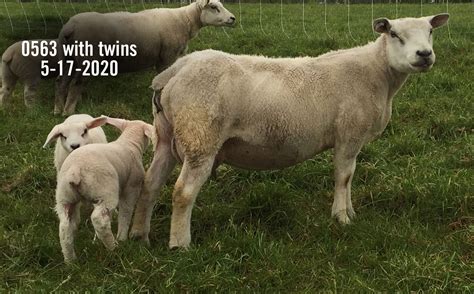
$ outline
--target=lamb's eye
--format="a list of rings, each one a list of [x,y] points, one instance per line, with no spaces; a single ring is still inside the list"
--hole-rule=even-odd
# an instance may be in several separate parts
[[[87,134],[88,130],[89,129],[85,129],[82,135],[80,136],[83,136]]]
[[[399,37],[395,32],[391,31],[390,34],[392,38],[399,38]]]
[[[60,138],[65,139],[67,138],[61,133],[60,132],[60,136],[59,134]]]
[[[432,35],[433,31],[433,29],[430,29],[430,30],[429,34]]]
[[[217,11],[218,12],[219,12],[218,7],[214,5],[211,5],[210,8]]]

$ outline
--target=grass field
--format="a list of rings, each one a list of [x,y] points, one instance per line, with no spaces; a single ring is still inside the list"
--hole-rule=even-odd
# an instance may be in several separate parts
[[[151,248],[131,240],[126,242],[111,254],[98,242],[93,243],[93,229],[88,219],[90,210],[84,209],[76,244],[78,262],[71,266],[64,266],[58,239],[57,218],[54,211],[55,172],[53,165],[53,148],[41,149],[50,128],[63,119],[51,114],[53,107],[53,81],[46,81],[41,90],[41,103],[35,110],[27,111],[23,105],[21,87],[17,87],[12,107],[0,112],[0,291],[86,291],[99,292],[114,291],[129,292],[153,290],[166,291],[235,291],[327,292],[419,291],[474,292],[474,190],[473,186],[474,66],[473,4],[450,4],[450,35],[447,26],[435,32],[436,64],[431,72],[412,76],[395,98],[391,122],[380,139],[365,146],[359,157],[353,183],[353,201],[358,217],[352,225],[343,227],[330,218],[333,188],[331,152],[327,152],[296,166],[279,171],[257,172],[240,170],[225,166],[219,169],[217,178],[204,185],[194,208],[192,226],[193,241],[190,251],[168,251],[167,246],[171,209],[171,187],[178,174],[176,169],[152,217]],[[284,4],[282,18],[279,4],[263,4],[261,23],[258,4],[227,5],[242,22],[232,29],[206,28],[190,45],[190,51],[212,47],[230,52],[276,56],[317,55],[330,50],[364,44],[374,38],[371,28],[372,12],[370,5],[350,5],[350,32],[348,28],[348,6],[331,4],[327,8],[327,25],[324,24],[324,6],[312,3],[305,6],[305,26],[302,21],[302,5]],[[154,74],[150,71],[111,78],[93,79],[88,84],[88,91],[77,110],[83,113],[151,120],[150,91],[148,87]],[[0,52],[17,39],[55,37],[61,25],[58,13],[65,20],[75,12],[90,10],[86,4],[57,4],[57,12],[52,4],[41,3],[44,23],[35,3],[23,3],[31,33],[18,3],[10,2],[0,7]],[[374,17],[418,16],[446,11],[446,5],[401,5],[374,5]],[[123,4],[109,4],[111,10],[123,10]],[[115,138],[118,133],[107,127],[108,137]],[[127,10],[140,10],[142,5],[128,5]],[[92,4],[95,10],[106,11],[108,7]],[[145,158],[148,165],[152,155],[149,150]],[[12,18],[13,30],[7,16]]]

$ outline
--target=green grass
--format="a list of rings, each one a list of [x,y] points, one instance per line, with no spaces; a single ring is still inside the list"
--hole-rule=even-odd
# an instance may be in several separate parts
[[[41,91],[41,103],[34,111],[24,109],[20,85],[16,90],[12,107],[0,113],[0,291],[117,291],[126,292],[151,290],[172,291],[220,291],[224,290],[301,292],[328,291],[336,292],[419,291],[474,292],[474,254],[473,121],[474,65],[472,4],[450,4],[450,40],[447,27],[435,31],[436,65],[430,73],[412,76],[395,98],[391,122],[380,139],[365,146],[359,157],[353,183],[353,200],[358,217],[352,225],[343,227],[330,218],[333,188],[331,152],[327,152],[296,166],[279,171],[259,172],[244,171],[225,166],[219,169],[217,178],[208,182],[201,191],[193,212],[192,229],[193,241],[190,251],[168,251],[167,246],[170,221],[172,185],[178,174],[176,169],[152,217],[151,248],[134,241],[126,241],[113,253],[107,252],[102,244],[93,241],[93,228],[88,220],[90,209],[84,209],[76,244],[79,261],[73,266],[64,266],[58,239],[57,218],[53,210],[55,182],[52,148],[41,149],[49,130],[63,119],[51,114],[53,107],[53,81],[44,82]],[[233,29],[207,28],[190,45],[190,51],[212,47],[230,52],[276,56],[317,55],[330,50],[363,44],[372,39],[370,5],[351,5],[351,36],[347,28],[347,7],[343,5],[328,5],[327,32],[324,23],[324,6],[312,3],[306,5],[306,35],[302,32],[302,5],[284,5],[284,35],[280,25],[280,6],[276,4],[263,5],[262,28],[259,24],[259,4],[242,4],[241,25]],[[123,75],[117,78],[94,79],[89,82],[87,94],[78,107],[78,112],[151,120],[149,85],[154,73],[150,72]],[[7,7],[15,25],[12,33],[4,5],[0,7],[0,46],[1,52],[16,39],[54,37],[61,24],[51,3],[41,3],[47,24],[47,33],[33,3],[24,3],[32,31],[28,32],[23,14],[18,3],[8,2]],[[396,17],[395,4],[374,6],[374,17]],[[398,16],[420,16],[420,5],[401,4],[398,8]],[[444,5],[424,5],[423,15],[446,11]],[[70,5],[57,3],[64,20],[73,13]],[[74,3],[76,11],[86,11],[88,6]],[[239,5],[227,5],[239,18]],[[118,134],[107,126],[108,137],[115,138]],[[121,4],[112,4],[112,10],[122,9]],[[145,158],[148,165],[152,156],[149,150]],[[96,9],[105,11],[107,7],[94,5]],[[127,8],[138,11],[141,4]]]

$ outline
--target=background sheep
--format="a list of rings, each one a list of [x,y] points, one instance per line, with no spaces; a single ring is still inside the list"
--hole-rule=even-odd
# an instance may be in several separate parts
[[[258,169],[279,169],[299,163],[329,148],[334,148],[335,180],[335,194],[331,214],[346,225],[355,214],[352,206],[350,189],[357,156],[363,145],[381,134],[389,121],[393,96],[404,83],[409,74],[428,71],[436,60],[432,48],[432,29],[444,25],[448,19],[448,13],[429,17],[389,20],[384,18],[373,21],[374,30],[382,34],[377,40],[364,46],[327,54],[317,58],[269,58],[258,56],[239,56],[211,50],[193,53],[181,59],[154,79],[152,86],[155,91],[155,127],[160,138],[153,161],[147,173],[142,195],[138,203],[131,235],[148,241],[149,225],[155,195],[164,184],[176,163],[173,153],[184,163],[173,193],[173,208],[169,247],[188,247],[191,239],[190,230],[191,211],[198,192],[208,177],[215,162],[224,162],[241,168]]]
[[[11,96],[18,79],[24,82],[24,99],[26,107],[32,107],[37,98],[36,96],[39,83],[43,79],[56,77],[58,73],[57,69],[59,60],[57,55],[44,57],[40,56],[22,56],[22,42],[30,42],[34,40],[27,41],[19,41],[8,47],[2,55],[1,72],[2,87],[0,90],[0,107],[7,102]],[[42,78],[41,71],[41,60],[47,60],[50,68],[56,69],[55,71],[50,71],[50,75]],[[51,52],[52,47],[58,44],[57,40],[51,40],[35,40],[38,41],[47,41],[49,52]]]
[[[66,262],[70,262],[76,258],[74,250],[74,235],[80,220],[80,203],[82,199],[93,203],[94,207],[91,218],[97,236],[110,251],[115,248],[116,242],[111,230],[111,211],[119,207],[117,240],[127,240],[128,230],[136,199],[140,193],[145,173],[142,162],[142,155],[145,150],[148,140],[153,138],[154,130],[152,126],[141,121],[130,121],[105,117],[97,121],[100,125],[106,122],[120,129],[123,133],[116,141],[106,144],[93,144],[82,147],[69,155],[64,162],[59,172],[56,193],[56,210],[60,221],[59,234],[62,251]]]
[[[165,8],[145,10],[137,13],[123,12],[104,13],[88,12],[75,15],[65,24],[59,35],[60,44],[66,43],[72,44],[76,41],[83,42],[87,41],[92,44],[97,45],[100,41],[105,44],[116,44],[117,40],[121,44],[135,44],[137,48],[137,57],[123,57],[111,58],[119,60],[119,72],[132,72],[154,67],[159,73],[173,63],[177,58],[185,53],[189,41],[195,36],[202,27],[210,25],[215,26],[229,26],[234,24],[236,18],[217,0],[199,0],[189,5],[179,8],[171,9]],[[60,113],[63,109],[68,86],[72,78],[64,75],[58,85],[56,94],[55,113]],[[80,93],[68,97],[63,114],[70,114],[74,112]],[[100,56],[86,57],[75,56],[76,65],[80,68],[84,59],[91,59],[102,60]],[[75,83],[78,88],[81,84],[81,74],[77,73]],[[93,53],[98,54],[98,49],[96,45]]]
[[[45,143],[43,146],[44,149],[51,141],[59,139],[56,143],[54,155],[54,165],[58,173],[66,157],[74,150],[87,144],[98,143],[107,143],[106,135],[100,126],[103,125],[106,118],[102,117],[94,118],[86,114],[70,115],[64,122],[53,127],[53,128],[48,135]]]

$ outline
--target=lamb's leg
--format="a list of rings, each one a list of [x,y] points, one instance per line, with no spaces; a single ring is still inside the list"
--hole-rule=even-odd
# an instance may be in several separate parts
[[[76,106],[82,95],[82,90],[83,82],[82,77],[78,76],[74,78],[70,84],[69,89],[67,96],[66,104],[64,108],[63,115],[65,116],[73,114],[75,111]]]
[[[57,203],[56,210],[60,221],[59,228],[59,235],[61,247],[65,262],[69,263],[76,259],[76,255],[74,249],[74,239],[80,220],[80,203],[73,203],[63,204]]]
[[[137,198],[139,197],[141,190],[141,186],[127,185],[123,192],[123,196],[120,200],[118,205],[119,209],[118,216],[118,230],[117,237],[118,241],[123,241],[127,239],[130,224]]]
[[[16,77],[9,75],[5,76],[6,74],[7,73],[3,72],[2,82],[2,86],[0,90],[0,108],[4,106],[7,102],[8,104],[10,99],[15,86],[18,79]]]
[[[27,80],[29,81],[25,81],[24,94],[24,98],[25,106],[28,108],[32,108],[36,102],[37,100],[37,91],[40,80]]]
[[[92,223],[96,232],[97,237],[101,240],[107,249],[112,250],[117,246],[116,242],[111,229],[111,213],[112,209],[107,208],[104,204],[97,204],[99,205],[94,205],[94,209],[91,215]]]
[[[191,229],[190,231],[192,209],[197,195],[205,181],[209,178],[215,158],[213,156],[205,159],[196,166],[191,164],[185,157],[183,166],[179,177],[175,185],[173,193],[173,209],[171,221],[169,248],[181,247],[185,248],[189,247],[191,239]]]
[[[356,165],[356,157],[358,150],[355,153],[351,147],[352,152],[347,152],[345,147],[339,147],[341,148],[336,148],[334,157],[335,171],[335,191],[334,200],[332,208],[332,216],[337,218],[340,223],[345,224],[350,224],[350,217],[355,215],[352,205],[351,198],[351,183]]]
[[[160,190],[165,184],[172,172],[176,164],[176,161],[172,154],[171,147],[171,139],[170,130],[161,129],[158,134],[159,139],[151,165],[146,173],[143,186],[140,197],[138,199],[132,226],[130,233],[130,238],[139,239],[148,243],[149,243],[150,222],[154,206],[159,195]],[[156,124],[162,129],[168,123],[159,120],[165,118],[157,118]]]
[[[60,114],[63,110],[65,101],[68,91],[69,84],[70,84],[72,80],[72,76],[63,75],[65,76],[59,76],[56,80],[55,100],[54,113],[55,114]]]

